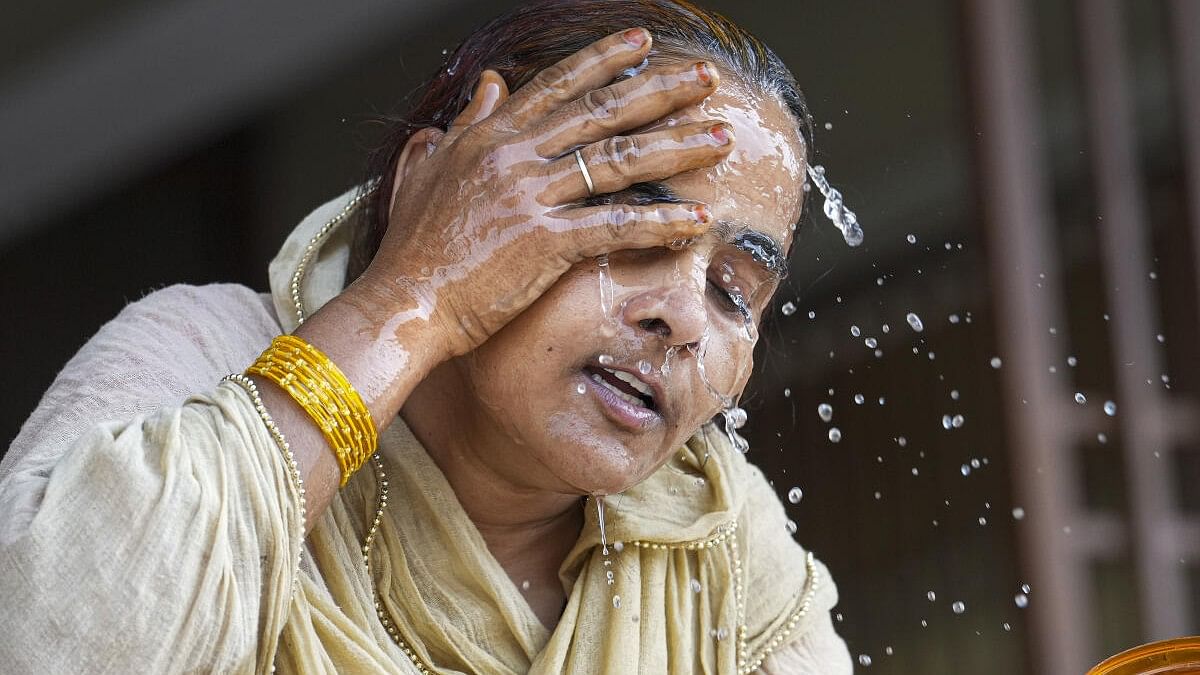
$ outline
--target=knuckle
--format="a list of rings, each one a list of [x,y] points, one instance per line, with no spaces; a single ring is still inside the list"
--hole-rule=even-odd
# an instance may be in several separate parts
[[[624,237],[629,230],[631,225],[637,218],[636,210],[630,205],[617,204],[598,214],[599,223],[607,239],[618,239]]]
[[[608,89],[589,90],[580,100],[583,110],[594,120],[602,123],[620,116],[624,105],[621,99]]]
[[[614,136],[604,140],[602,148],[606,162],[615,176],[625,178],[631,175],[631,162],[637,157],[639,150],[639,142],[636,138],[628,136]]]
[[[567,95],[573,90],[576,80],[575,72],[567,63],[559,62],[544,69],[537,77],[539,87],[544,88],[553,95],[561,97]]]

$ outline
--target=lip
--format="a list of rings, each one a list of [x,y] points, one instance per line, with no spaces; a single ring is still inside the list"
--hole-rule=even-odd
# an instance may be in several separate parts
[[[660,382],[648,380],[638,372],[612,365],[600,365],[598,361],[587,365],[595,369],[606,369],[628,373],[649,387],[655,400],[656,410],[634,405],[617,396],[606,386],[596,382],[588,374],[586,370],[581,370],[580,376],[600,405],[603,413],[616,425],[629,431],[638,432],[646,431],[650,426],[663,421],[663,392]]]

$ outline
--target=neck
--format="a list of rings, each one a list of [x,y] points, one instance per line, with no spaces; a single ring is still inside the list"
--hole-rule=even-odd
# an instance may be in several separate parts
[[[578,495],[548,490],[532,484],[528,477],[539,473],[529,467],[528,453],[478,410],[465,410],[462,402],[468,399],[455,374],[453,362],[436,368],[410,395],[401,411],[406,423],[444,474],[464,509],[484,539],[490,551],[518,588],[522,588],[534,611],[547,626],[555,624],[566,596],[557,577],[560,565],[577,540],[583,524],[583,499]]]

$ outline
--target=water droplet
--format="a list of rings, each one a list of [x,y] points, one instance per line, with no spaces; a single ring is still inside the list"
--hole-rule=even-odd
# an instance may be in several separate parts
[[[861,666],[868,667],[873,663],[871,657],[865,654],[860,654],[858,658],[858,662]]]
[[[932,602],[936,601],[936,594],[933,590],[929,590],[926,594],[926,596],[929,602]]]
[[[1105,433],[1102,432],[1097,434],[1097,439],[1100,444],[1106,444],[1108,439]]]
[[[718,641],[722,641],[728,637],[728,630],[724,627],[720,627],[715,630],[714,636]]]
[[[824,125],[825,130],[832,130],[833,128],[833,123],[831,122],[825,122]]]
[[[1077,361],[1076,357],[1070,355],[1067,359],[1067,363],[1069,367],[1074,367],[1077,365]]]
[[[581,395],[586,393],[586,385],[583,383],[578,383],[575,388],[576,393]]]
[[[785,524],[785,528],[789,534],[793,535],[796,534],[798,528],[795,522],[789,519]]]
[[[781,311],[784,316],[790,316],[794,314],[796,310],[795,304],[789,301],[784,303],[781,308]]]
[[[615,610],[621,608],[621,599],[619,595],[614,595],[612,599],[612,604]]]
[[[947,414],[942,416],[941,422],[944,429],[948,430],[952,428],[952,417]]]
[[[850,329],[850,334],[854,337],[860,337],[861,333],[860,328],[856,325],[852,325]]]
[[[702,591],[702,587],[700,581],[694,578],[690,580],[690,587],[692,592],[698,594]]]
[[[1009,632],[1011,631],[1011,627],[1009,623],[1006,622],[1002,624],[1003,630],[1007,631],[1005,632]]]
[[[854,396],[854,402],[859,405],[863,405],[865,401],[865,397],[861,393]]]
[[[960,318],[958,314],[952,314],[947,318],[951,324],[957,324],[960,322]]]
[[[908,234],[906,237],[906,241],[910,244],[916,244],[917,242],[917,237],[913,234]]]
[[[891,333],[890,332],[890,325],[885,323],[881,325],[881,331],[885,334]]]
[[[531,585],[529,580],[523,580],[521,583],[521,589],[524,591],[528,591]]]
[[[811,321],[811,319],[815,319],[815,315],[816,315],[815,311],[810,310],[808,313],[808,317]]]
[[[973,468],[977,469],[981,467],[981,461],[977,458],[973,458],[970,460],[970,464]]]
[[[963,614],[965,611],[965,604],[961,601],[956,601],[951,605],[952,611],[956,614]]]
[[[963,476],[968,476],[971,472],[971,467],[967,464],[961,464],[960,471]]]
[[[871,349],[875,349],[877,346],[877,341],[874,337],[869,337],[864,340],[864,344]]]
[[[950,394],[950,398],[955,401],[959,400],[960,396],[960,392],[957,390],[951,390]]]
[[[608,321],[613,305],[613,289],[611,275],[609,271],[609,261],[607,255],[601,255],[596,258],[599,273],[600,287],[600,303],[603,316]]]
[[[1025,516],[1025,510],[1021,507],[1014,507],[1012,510],[1012,515],[1015,520],[1022,520]]]
[[[982,526],[986,526],[987,522],[986,518],[982,516],[978,518],[978,524]]]
[[[1019,608],[1026,608],[1028,605],[1028,596],[1023,593],[1019,593],[1014,596],[1014,601],[1015,605]]]
[[[890,646],[886,646],[885,649],[885,654],[889,656],[893,655],[894,652],[892,647]]]
[[[993,369],[999,369],[1002,365],[1002,361],[1000,357],[996,356],[991,358],[990,364]]]
[[[603,366],[609,366],[613,364],[614,360],[612,356],[607,354],[601,354],[598,358],[598,362]]]
[[[1074,399],[1076,403],[1081,405],[1086,404],[1087,398],[1080,392],[1075,392]]]
[[[833,412],[832,406],[826,403],[822,403],[817,407],[818,414],[821,420],[827,423],[832,420]]]
[[[1163,334],[1159,334],[1155,336],[1157,337],[1156,338],[1159,343],[1165,343],[1165,337]]]
[[[740,429],[744,427],[747,421],[748,416],[745,410],[739,407],[728,408],[725,412],[727,421],[731,424],[733,429]]]
[[[957,414],[952,417],[951,423],[954,428],[961,428],[966,420],[962,414]]]
[[[923,331],[924,327],[923,323],[918,315],[910,311],[906,316],[906,320],[913,331],[919,333]]]
[[[788,491],[787,496],[788,500],[793,504],[797,504],[802,500],[803,494],[801,488],[797,487],[793,487]]]
[[[831,427],[828,433],[828,437],[831,442],[836,443],[840,442],[842,435],[841,431],[836,427]]]
[[[1115,416],[1117,407],[1114,401],[1109,400],[1105,402],[1103,408],[1106,415],[1110,416]]]
[[[791,388],[785,388],[783,392],[784,397],[786,398],[790,398],[792,393],[790,389]]]

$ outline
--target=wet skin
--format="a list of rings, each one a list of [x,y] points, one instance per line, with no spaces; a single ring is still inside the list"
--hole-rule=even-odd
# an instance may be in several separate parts
[[[667,348],[705,343],[708,380],[722,395],[739,393],[751,371],[752,341],[742,336],[759,318],[777,282],[769,261],[787,249],[801,205],[804,153],[795,124],[780,102],[721,78],[712,63],[658,62],[635,77],[610,84],[623,71],[644,61],[651,44],[643,30],[608,37],[542,74],[510,96],[498,74],[485,72],[467,109],[446,132],[429,128],[414,135],[399,160],[389,230],[366,273],[295,332],[327,353],[356,386],[381,427],[400,412],[440,466],[495,556],[516,583],[531,580],[530,607],[546,625],[556,624],[564,596],[556,571],[583,522],[580,495],[615,493],[645,478],[722,405],[699,379],[692,352],[681,350],[666,376],[660,371]],[[320,434],[285,395],[267,388],[263,398],[298,452],[308,491],[310,524],[336,491],[338,469]],[[602,354],[613,357],[609,367],[634,374],[654,390],[653,408],[637,410],[592,380]],[[610,317],[601,315],[595,256],[608,253],[615,300]],[[586,203],[587,189],[571,150],[579,146],[598,193],[615,193],[612,204]],[[643,358],[654,366],[646,376],[636,366]],[[683,249],[666,245],[691,238]]]
[[[774,100],[755,101],[743,87],[728,81],[701,106],[691,106],[649,127],[662,130],[694,120],[721,119],[729,121],[738,144],[721,166],[690,171],[661,181],[676,197],[709,204],[717,228],[680,251],[664,247],[616,251],[609,256],[614,302],[610,316],[601,312],[598,267],[592,259],[576,263],[536,301],[475,350],[440,365],[410,396],[403,415],[445,472],[460,499],[493,548],[506,551],[515,584],[531,579],[531,605],[543,601],[542,621],[552,623],[564,597],[556,579],[557,563],[575,541],[579,525],[579,494],[614,494],[646,478],[722,406],[701,380],[693,361],[698,357],[684,348],[676,352],[666,375],[661,371],[668,348],[697,344],[708,334],[704,368],[712,385],[725,396],[741,392],[752,369],[753,342],[747,339],[744,314],[727,294],[742,294],[756,324],[777,285],[778,273],[752,254],[753,232],[783,253],[791,243],[791,225],[799,218],[803,164],[802,143],[790,115]],[[653,389],[653,410],[629,411],[590,376],[602,368],[601,355],[613,358],[608,367],[638,377]],[[557,550],[541,570],[529,564],[528,547]],[[543,513],[562,529],[543,532],[528,525],[531,513]],[[640,373],[640,361],[651,363],[651,373]],[[490,527],[508,535],[487,537]],[[536,535],[537,546],[529,546],[527,536]],[[624,201],[641,193],[617,195]],[[521,509],[497,508],[518,503]]]

